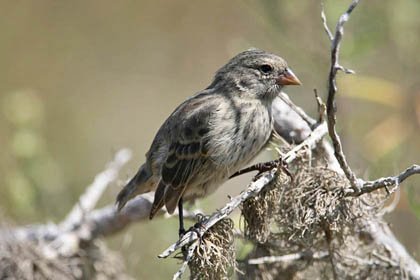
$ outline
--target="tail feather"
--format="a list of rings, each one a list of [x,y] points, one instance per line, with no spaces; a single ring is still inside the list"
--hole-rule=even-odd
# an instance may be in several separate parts
[[[164,202],[168,211],[168,213],[173,214],[178,205],[178,203],[183,194],[185,190],[185,186],[180,186],[177,188],[168,188],[165,193]]]
[[[161,180],[159,184],[155,193],[154,200],[153,204],[151,209],[149,218],[152,219],[157,212],[165,205],[169,214],[173,214],[177,206],[179,201],[183,194],[185,190],[185,186],[181,186],[175,189],[171,187],[166,186]]]
[[[143,164],[140,168],[136,174],[126,185],[119,193],[116,200],[117,207],[119,211],[124,207],[129,200],[140,194],[145,193],[151,191],[150,186],[150,180],[152,176],[152,173],[146,164]]]
[[[164,199],[166,186],[161,180],[156,190],[153,203],[152,206],[149,217],[149,219],[152,219],[157,212],[164,206]]]

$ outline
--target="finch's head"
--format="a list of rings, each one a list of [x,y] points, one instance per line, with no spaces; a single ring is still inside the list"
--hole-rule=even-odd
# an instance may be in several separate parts
[[[281,90],[285,85],[301,85],[300,81],[290,69],[285,60],[278,56],[258,49],[250,49],[235,56],[224,66],[217,72],[212,86],[218,86],[218,84],[230,85],[239,89],[239,94],[244,93],[254,95],[258,98],[265,99],[273,99]]]

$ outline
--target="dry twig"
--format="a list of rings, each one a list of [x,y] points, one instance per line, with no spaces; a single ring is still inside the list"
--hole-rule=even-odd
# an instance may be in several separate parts
[[[420,174],[420,165],[413,165],[400,174],[399,175],[382,178],[372,181],[365,181],[357,177],[351,169],[346,160],[343,150],[340,138],[336,130],[336,111],[335,96],[338,91],[336,81],[336,77],[339,70],[346,72],[344,73],[354,74],[354,71],[345,68],[339,64],[339,50],[341,41],[344,31],[343,26],[348,20],[351,13],[357,5],[360,0],[354,0],[345,13],[341,15],[336,29],[334,37],[328,27],[324,10],[322,9],[321,15],[324,25],[325,30],[331,43],[331,65],[328,80],[328,91],[327,110],[329,134],[332,140],[336,157],[340,165],[351,184],[353,191],[346,194],[349,196],[357,196],[383,188],[389,193],[391,193],[397,189],[400,183],[410,176],[416,174]],[[393,186],[392,190],[388,189]]]
[[[328,88],[327,111],[329,133],[332,140],[336,157],[347,178],[349,179],[355,193],[359,193],[361,184],[348,165],[343,151],[341,141],[336,129],[336,117],[335,113],[336,109],[336,105],[334,99],[337,92],[336,77],[339,70],[342,70],[346,73],[355,73],[352,71],[347,69],[340,65],[338,61],[339,57],[339,49],[344,30],[343,29],[344,24],[348,21],[350,14],[359,2],[359,0],[354,0],[346,12],[342,15],[341,15],[336,29],[334,37],[328,27],[324,9],[322,8],[321,16],[323,20],[325,30],[329,38],[331,45],[331,63],[328,81]]]
[[[256,265],[257,264],[264,264],[280,262],[290,263],[295,261],[302,260],[320,260],[325,258],[329,256],[329,253],[326,251],[315,252],[309,251],[302,251],[304,252],[299,252],[297,253],[280,256],[271,256],[261,257],[253,259],[248,260],[248,263]]]

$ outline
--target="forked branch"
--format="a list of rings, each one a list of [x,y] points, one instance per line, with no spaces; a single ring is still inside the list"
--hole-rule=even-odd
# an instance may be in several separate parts
[[[375,190],[384,188],[389,193],[391,193],[397,189],[400,183],[410,176],[416,174],[420,174],[420,166],[416,165],[412,166],[397,176],[382,178],[372,181],[365,181],[357,177],[351,169],[347,162],[346,158],[344,154],[340,138],[336,130],[336,109],[335,96],[338,90],[336,81],[336,77],[339,70],[349,74],[354,74],[354,71],[347,69],[339,64],[339,53],[340,45],[344,32],[343,26],[348,20],[352,12],[359,2],[359,0],[354,0],[345,13],[340,16],[334,36],[328,27],[324,9],[322,8],[321,16],[324,27],[331,44],[331,64],[328,79],[328,89],[327,110],[328,128],[330,137],[331,137],[334,149],[335,155],[340,165],[352,187],[352,192],[348,192],[346,196],[357,196],[374,191]]]

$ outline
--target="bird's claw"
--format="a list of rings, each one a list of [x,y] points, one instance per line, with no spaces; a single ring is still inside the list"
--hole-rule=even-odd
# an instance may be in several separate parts
[[[290,178],[293,183],[294,179],[294,178],[290,171],[287,168],[287,163],[281,158],[275,160],[256,164],[238,171],[229,177],[231,178],[250,172],[254,171],[258,171],[257,175],[254,178],[254,180],[259,178],[264,172],[271,170],[274,168],[279,168],[287,174]]]
[[[285,172],[287,176],[291,179],[291,182],[295,181],[294,180],[294,178],[290,171],[289,172],[287,164],[282,158],[278,158],[278,159],[266,162],[260,163],[255,165],[257,171],[258,170],[259,171],[257,175],[256,174],[255,179],[259,178],[264,172],[271,170],[274,168],[278,168]]]
[[[180,239],[186,234],[189,232],[194,232],[196,233],[200,244],[203,242],[203,237],[199,229],[206,231],[206,229],[202,223],[203,222],[198,222],[192,226],[187,230],[183,230],[183,232],[182,234],[180,229],[180,233],[179,237]],[[184,256],[186,256],[187,252],[187,245],[186,245],[181,248],[181,249]]]

